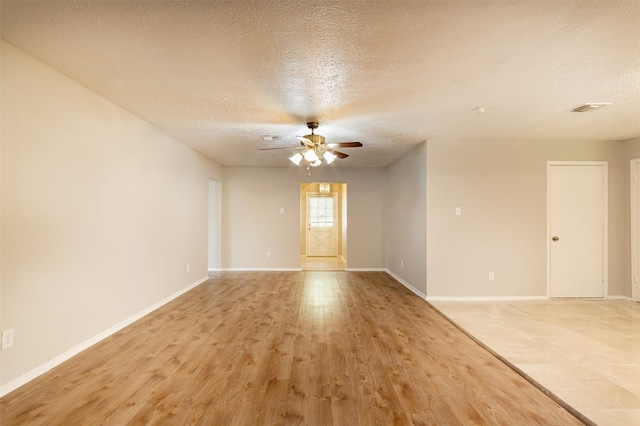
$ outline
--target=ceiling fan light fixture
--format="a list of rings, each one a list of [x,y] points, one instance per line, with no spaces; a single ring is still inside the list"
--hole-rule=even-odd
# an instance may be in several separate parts
[[[299,153],[297,153],[291,157],[289,157],[289,160],[293,162],[294,164],[299,165],[301,160],[303,159],[303,156]]]
[[[363,147],[362,143],[354,141],[348,142],[341,142],[334,144],[327,144],[325,140],[324,136],[315,134],[314,131],[318,126],[318,122],[308,122],[306,126],[311,130],[311,134],[303,136],[296,136],[301,146],[265,148],[263,150],[299,148],[298,152],[291,156],[289,160],[298,166],[303,160],[310,177],[311,175],[311,167],[319,167],[324,163],[328,165],[333,163],[337,158],[342,159],[346,158],[350,155],[331,149],[334,146],[340,148],[348,148]],[[274,139],[279,136],[273,135],[262,135],[265,136],[270,136]]]
[[[324,158],[327,164],[331,164],[337,157],[337,156],[328,151],[326,151],[323,155]]]
[[[314,163],[319,160],[318,156],[314,150],[312,149],[308,149],[304,154],[304,158],[307,162],[312,163]]]

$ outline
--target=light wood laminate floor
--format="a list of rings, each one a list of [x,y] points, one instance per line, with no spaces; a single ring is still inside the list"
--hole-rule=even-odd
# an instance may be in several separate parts
[[[431,302],[435,306],[463,328],[573,407],[601,426],[640,425],[640,304],[621,300],[566,300],[477,302]]]
[[[449,425],[568,425],[581,423],[571,414],[468,337],[427,304],[382,272],[227,272],[213,273],[212,279],[1,399],[0,420],[1,425],[98,425],[153,424],[172,425]]]

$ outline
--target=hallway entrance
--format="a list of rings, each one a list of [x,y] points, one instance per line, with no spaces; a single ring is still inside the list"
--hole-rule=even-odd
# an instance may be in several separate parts
[[[301,266],[302,270],[345,270],[346,266],[347,192],[347,185],[343,183],[335,183],[316,182],[312,183],[301,183],[300,190],[300,240]]]

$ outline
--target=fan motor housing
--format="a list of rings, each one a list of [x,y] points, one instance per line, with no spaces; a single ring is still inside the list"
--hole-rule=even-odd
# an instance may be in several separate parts
[[[304,138],[309,140],[315,144],[316,145],[324,144],[325,142],[325,138],[321,135],[314,134],[311,134],[303,136]]]

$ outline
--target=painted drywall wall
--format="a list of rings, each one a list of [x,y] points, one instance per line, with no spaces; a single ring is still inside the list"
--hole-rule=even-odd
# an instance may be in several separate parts
[[[387,268],[422,295],[426,295],[427,286],[426,275],[426,237],[427,233],[426,224],[426,143],[422,143],[388,168],[388,183],[385,207],[386,259]]]
[[[624,250],[623,265],[623,288],[622,295],[630,297],[632,293],[631,238],[630,209],[630,193],[631,189],[630,174],[630,160],[640,158],[640,137],[626,141],[623,145],[623,168],[622,181],[623,187],[622,191],[623,197],[623,201],[622,222],[624,227],[623,236],[623,246]]]
[[[609,175],[609,284],[608,295],[626,295],[624,272],[624,251],[623,198],[623,178],[624,170],[621,142],[573,141],[428,141],[427,149],[427,296],[432,297],[518,297],[547,296],[546,267],[546,162],[554,160],[608,161]],[[489,281],[487,274],[492,270],[495,274],[495,281]],[[455,216],[455,207],[461,207],[461,216]]]
[[[2,236],[1,327],[15,330],[15,345],[0,353],[2,384],[7,383],[207,276],[207,214],[209,178],[220,179],[219,166],[164,133],[5,42],[1,46]]]
[[[222,222],[222,269],[287,269],[294,270],[300,268],[299,236],[299,193],[300,183],[285,168],[223,167],[224,176],[222,185],[223,199]]]
[[[208,268],[210,271],[215,270],[219,270],[221,267],[221,226],[222,197],[221,190],[221,182],[214,180],[209,180],[209,195],[208,218]]]
[[[281,168],[224,167],[222,227],[222,269],[300,269],[300,184],[306,182],[345,182],[348,188],[347,207],[347,233],[348,268],[359,269],[383,269],[385,265],[384,227],[383,212],[386,169],[376,168],[349,169],[345,168],[320,167],[313,170],[313,176],[308,176],[306,170],[294,166]],[[267,251],[271,252],[271,257],[267,257]]]

